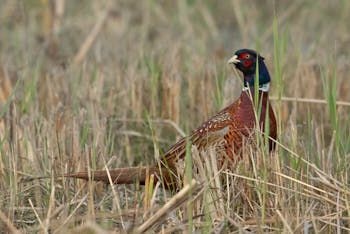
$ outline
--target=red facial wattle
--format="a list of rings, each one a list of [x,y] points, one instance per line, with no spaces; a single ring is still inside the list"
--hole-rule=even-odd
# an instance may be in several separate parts
[[[245,66],[248,67],[251,65],[252,65],[253,61],[253,60],[250,54],[248,53],[242,53],[241,55],[240,53],[239,60],[243,61]]]

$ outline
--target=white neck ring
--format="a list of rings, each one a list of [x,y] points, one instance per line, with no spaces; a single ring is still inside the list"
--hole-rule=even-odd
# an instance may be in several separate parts
[[[270,82],[264,84],[260,86],[259,87],[259,91],[266,92],[268,92],[270,87]],[[249,88],[250,87],[243,87],[242,91],[247,91]]]

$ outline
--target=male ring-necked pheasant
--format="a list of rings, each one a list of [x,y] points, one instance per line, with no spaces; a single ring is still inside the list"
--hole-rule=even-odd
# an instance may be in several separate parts
[[[251,136],[256,127],[257,119],[254,113],[254,88],[256,73],[256,67],[258,67],[259,77],[259,101],[262,105],[258,120],[260,129],[264,131],[266,112],[268,108],[269,122],[269,137],[276,139],[277,128],[276,121],[273,110],[268,100],[268,94],[270,83],[270,76],[268,71],[264,62],[264,58],[252,50],[246,49],[242,49],[235,52],[234,56],[227,63],[234,64],[236,68],[242,72],[244,76],[244,87],[240,96],[237,100],[227,107],[222,110],[191,133],[189,137],[191,143],[197,147],[199,151],[204,151],[211,146],[215,147],[218,157],[223,158],[228,157],[234,161],[240,157],[242,146],[247,138]],[[177,174],[178,161],[185,158],[186,150],[186,138],[183,138],[168,150],[161,159],[161,166],[156,165],[149,167],[134,167],[113,169],[109,170],[112,181],[116,184],[130,184],[134,183],[138,180],[140,184],[144,184],[146,179],[146,170],[149,174],[154,174],[164,182],[169,189],[174,187],[172,176]],[[93,172],[93,180],[109,183],[109,179],[105,170]],[[87,172],[79,172],[71,174],[65,176],[83,179],[89,179]],[[274,148],[274,145],[272,141],[269,142],[270,151]]]

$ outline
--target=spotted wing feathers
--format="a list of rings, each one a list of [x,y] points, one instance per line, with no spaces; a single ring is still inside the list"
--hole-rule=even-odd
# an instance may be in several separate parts
[[[203,150],[207,148],[216,144],[223,145],[225,140],[224,136],[228,133],[230,129],[230,125],[232,122],[231,115],[228,108],[226,108],[213,117],[203,124],[197,129],[189,136],[190,144],[192,145],[196,145],[199,151]],[[167,162],[177,161],[177,159],[184,157],[186,152],[186,137],[185,137],[172,147],[165,153],[164,158]]]

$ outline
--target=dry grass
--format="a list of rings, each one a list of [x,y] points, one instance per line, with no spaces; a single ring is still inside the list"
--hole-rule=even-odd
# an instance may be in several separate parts
[[[267,232],[302,233],[344,233],[350,230],[349,181],[350,133],[349,112],[350,90],[349,73],[349,38],[350,5],[349,1],[253,1],[249,0],[217,1],[182,0],[178,1],[103,1],[28,0],[24,1],[3,1],[0,10],[0,229],[15,232],[119,232],[126,229],[141,231],[146,226],[152,232],[198,231],[222,233]],[[214,151],[198,152],[192,148],[193,168],[190,176],[202,183],[200,191],[191,191],[181,200],[180,207],[148,226],[146,221],[155,219],[154,214],[174,197],[158,184],[153,188],[151,179],[148,186],[107,186],[68,179],[35,181],[30,183],[21,183],[21,177],[54,175],[91,169],[111,168],[154,163],[159,156],[159,149],[166,149],[217,111],[234,100],[240,94],[240,83],[236,73],[225,64],[233,51],[242,47],[258,48],[266,59],[270,72],[274,77],[272,87],[273,105],[280,121],[278,145],[276,152],[267,154],[263,145],[256,150],[248,149],[244,160],[239,162],[235,170],[216,171]],[[272,24],[275,11],[280,39],[275,45],[277,32]],[[273,61],[277,54],[279,64]],[[342,103],[335,108],[337,100]],[[285,98],[279,101],[280,93]]]

